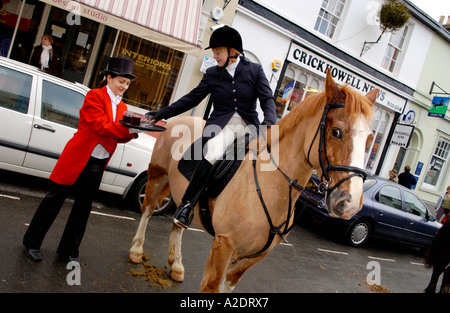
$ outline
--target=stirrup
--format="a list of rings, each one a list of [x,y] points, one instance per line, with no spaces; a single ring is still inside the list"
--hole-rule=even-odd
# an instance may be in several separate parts
[[[193,209],[194,209],[191,203],[188,203],[179,208],[180,209],[176,212],[174,220],[173,221],[174,224],[184,229],[187,229],[191,223],[194,215],[193,213]],[[188,208],[186,207],[190,207],[189,214],[189,216],[185,224],[184,221],[183,223],[180,219],[176,218],[180,216],[178,215],[184,210]]]

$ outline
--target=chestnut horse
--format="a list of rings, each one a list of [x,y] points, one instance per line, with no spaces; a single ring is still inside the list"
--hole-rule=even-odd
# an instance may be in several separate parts
[[[271,225],[293,225],[293,217],[288,215],[301,191],[301,186],[306,186],[314,167],[325,180],[323,188],[327,194],[327,207],[332,216],[348,219],[360,210],[363,200],[363,177],[364,157],[367,141],[373,137],[369,124],[373,106],[378,90],[373,90],[364,96],[347,86],[337,86],[328,70],[325,83],[325,91],[307,98],[267,131],[267,149],[261,148],[250,151],[229,183],[218,197],[209,200],[212,223],[215,233],[201,284],[200,292],[231,292],[246,270],[264,258],[283,238],[277,234],[267,245]],[[175,203],[179,203],[188,184],[187,180],[178,170],[177,165],[183,150],[202,134],[202,120],[194,117],[181,117],[167,123],[167,130],[158,137],[148,169],[148,182],[139,225],[128,258],[137,263],[142,261],[144,239],[147,223],[163,191],[167,192],[168,185]],[[181,243],[183,229],[173,225],[170,237],[169,256],[170,276],[176,281],[184,281],[184,268],[182,264]],[[199,206],[196,205],[193,224],[203,229],[199,216]],[[175,136],[187,129],[191,135]],[[289,190],[290,180],[297,188]],[[278,136],[271,135],[278,130]]]

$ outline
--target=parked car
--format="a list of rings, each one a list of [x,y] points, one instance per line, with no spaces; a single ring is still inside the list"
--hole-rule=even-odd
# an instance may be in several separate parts
[[[386,239],[422,248],[428,247],[436,233],[442,225],[437,222],[425,204],[410,190],[396,183],[377,176],[369,176],[364,183],[363,192],[363,208],[349,220],[330,217],[324,203],[322,194],[305,191],[299,198],[296,205],[301,208],[304,204],[307,214],[317,217],[343,234],[350,245],[357,247],[361,246],[367,242],[369,238],[374,237]],[[314,175],[310,179],[319,182],[319,178]]]
[[[86,86],[76,83],[72,83],[45,73],[36,68],[20,62],[0,57],[0,168],[7,170],[45,178],[49,177],[66,143],[76,131],[79,118],[79,111],[83,104],[85,95],[90,90]],[[133,210],[139,210],[143,199],[147,177],[146,173],[156,139],[149,135],[141,133],[138,138],[131,141],[126,144],[119,144],[108,165],[103,177],[100,189],[127,197]],[[129,110],[142,113],[147,111],[129,105]],[[169,197],[159,209],[171,204]]]

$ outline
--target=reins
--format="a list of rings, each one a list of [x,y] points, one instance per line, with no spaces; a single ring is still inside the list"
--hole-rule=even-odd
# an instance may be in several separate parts
[[[308,151],[307,161],[312,168],[309,158],[310,152],[318,134],[320,133],[319,152],[319,161],[322,171],[322,178],[326,178],[316,188],[317,192],[324,194],[325,203],[326,203],[327,195],[344,182],[356,176],[360,176],[364,181],[368,174],[363,170],[359,168],[351,166],[336,166],[330,165],[326,149],[326,121],[329,109],[344,108],[344,103],[328,104],[324,107],[322,117]],[[306,206],[306,202],[314,197],[309,196],[300,209],[294,219],[290,227],[289,226],[293,210],[292,201],[292,191],[294,188],[302,192],[309,187],[300,186],[297,179],[290,178],[287,174],[282,171],[274,159],[269,146],[266,147],[272,162],[289,184],[289,200],[287,218],[279,227],[274,225],[268,209],[263,198],[258,179],[256,164],[258,155],[257,151],[254,151],[252,163],[256,190],[270,227],[269,236],[266,243],[262,249],[255,253],[245,257],[257,257],[266,251],[272,243],[276,235],[279,235],[286,244],[287,242],[285,237],[295,225],[297,220],[301,217]],[[328,174],[331,171],[339,171],[354,172],[346,177],[337,182],[334,186],[329,187],[331,179]],[[326,167],[321,157],[324,151],[327,164]],[[263,138],[265,139],[267,143],[267,138]]]

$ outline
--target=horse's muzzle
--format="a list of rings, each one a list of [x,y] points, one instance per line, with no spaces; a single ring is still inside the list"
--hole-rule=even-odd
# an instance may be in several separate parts
[[[341,190],[341,188],[338,188],[328,195],[327,202],[327,206],[329,210],[330,216],[348,220],[349,219],[360,210],[359,200],[356,205],[354,201],[352,203],[352,195],[346,190]]]

